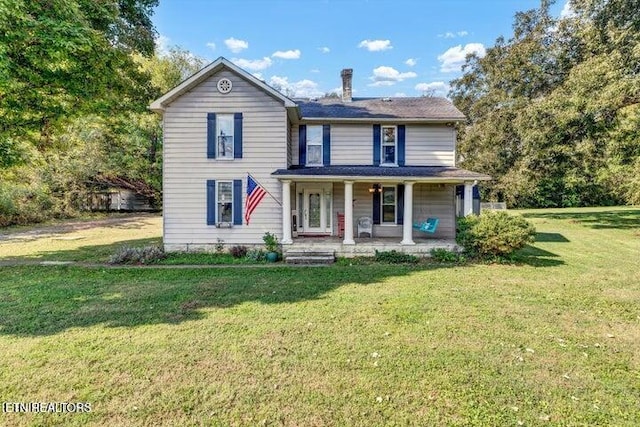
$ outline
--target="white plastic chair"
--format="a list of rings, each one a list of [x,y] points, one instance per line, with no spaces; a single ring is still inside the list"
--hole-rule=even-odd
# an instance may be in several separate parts
[[[368,237],[372,237],[372,225],[373,227],[372,219],[369,217],[360,217],[357,222],[357,237],[361,237],[361,233],[368,233]]]

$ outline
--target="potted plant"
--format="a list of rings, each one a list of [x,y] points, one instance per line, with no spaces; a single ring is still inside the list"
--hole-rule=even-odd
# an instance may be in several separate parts
[[[276,235],[267,231],[263,236],[263,239],[267,253],[266,254],[266,259],[270,262],[276,262],[278,259],[278,240]]]

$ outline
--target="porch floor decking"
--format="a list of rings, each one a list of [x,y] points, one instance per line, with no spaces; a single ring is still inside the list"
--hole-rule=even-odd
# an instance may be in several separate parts
[[[401,238],[395,237],[391,237],[355,238],[355,245],[343,245],[343,238],[335,236],[327,236],[325,237],[295,237],[292,244],[282,246],[284,251],[290,250],[302,251],[331,250],[335,251],[336,256],[350,257],[359,256],[374,256],[376,250],[381,251],[388,251],[395,250],[399,252],[407,253],[422,256],[429,256],[432,249],[441,248],[452,251],[458,251],[459,247],[453,239],[442,239],[414,238],[415,245],[400,245]]]

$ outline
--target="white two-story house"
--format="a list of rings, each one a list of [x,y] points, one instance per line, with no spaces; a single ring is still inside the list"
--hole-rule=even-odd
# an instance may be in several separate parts
[[[162,114],[164,131],[163,206],[164,225],[163,236],[166,251],[211,249],[216,245],[260,245],[265,231],[275,233],[283,245],[309,245],[320,241],[333,243],[338,253],[349,254],[368,252],[377,246],[412,252],[426,252],[439,242],[446,245],[455,239],[456,200],[455,187],[465,185],[464,214],[471,214],[472,188],[479,181],[491,179],[487,175],[456,168],[456,134],[454,125],[465,118],[447,99],[431,97],[405,98],[352,98],[352,69],[342,70],[343,98],[325,98],[314,100],[291,99],[224,58],[219,58],[151,104],[151,109]],[[247,180],[249,175],[268,192],[246,222]],[[434,233],[424,233],[413,226],[435,217],[439,222]]]

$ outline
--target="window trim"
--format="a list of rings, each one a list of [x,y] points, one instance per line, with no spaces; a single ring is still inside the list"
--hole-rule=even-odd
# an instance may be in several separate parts
[[[234,220],[234,212],[236,208],[234,201],[234,180],[216,180],[215,185],[215,202],[216,214],[215,223],[217,228],[225,227],[229,227],[233,226]],[[219,200],[220,190],[220,183],[225,183],[230,185],[231,191],[231,196],[230,200],[231,206],[231,217],[230,221],[221,221],[221,216],[222,212],[221,205]]]
[[[380,166],[398,166],[398,125],[381,125],[380,138]],[[393,144],[394,150],[394,162],[385,162],[385,147],[392,145],[389,143],[385,143],[385,137],[384,139],[385,132],[385,128],[394,128],[394,140]]]
[[[324,132],[323,125],[306,125],[306,142],[305,147],[306,153],[306,162],[305,166],[324,166],[323,158],[324,154],[323,152]],[[318,163],[310,163],[309,149],[312,145],[313,146],[319,147],[320,152],[319,161]],[[309,133],[310,127],[311,129],[315,128],[319,129],[319,137],[318,143],[310,143]]]
[[[398,203],[398,192],[397,185],[383,185],[379,188],[381,189],[380,194],[380,225],[397,225]],[[384,218],[384,206],[389,206],[390,204],[384,202],[384,192],[385,188],[392,188],[394,192],[394,204],[393,202],[394,210],[394,218],[393,222],[385,221]]]
[[[215,137],[216,147],[216,159],[225,161],[234,160],[235,156],[235,115],[232,113],[217,113],[216,116],[216,133]],[[227,138],[231,136],[231,156],[224,155],[224,150],[221,154],[219,137],[220,139],[222,131],[220,124],[220,118],[229,118],[231,125],[231,135],[225,135]]]

